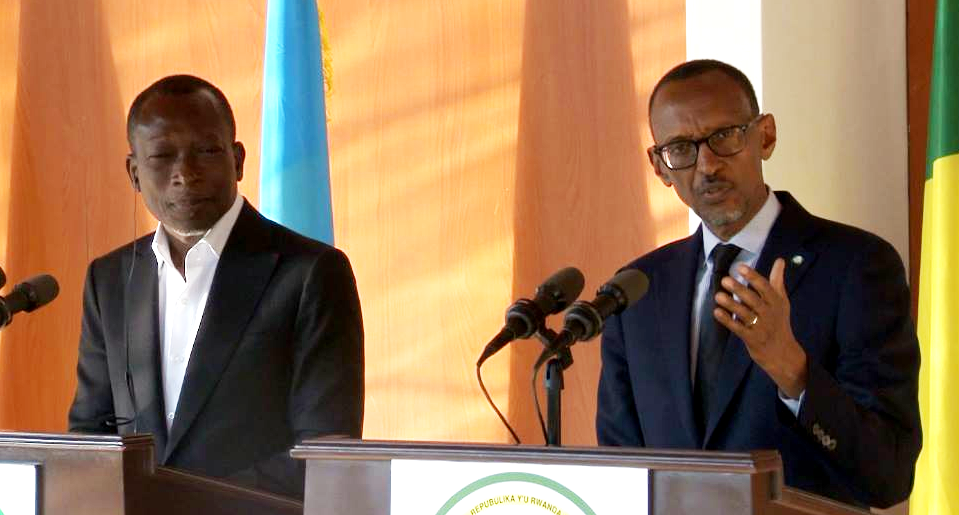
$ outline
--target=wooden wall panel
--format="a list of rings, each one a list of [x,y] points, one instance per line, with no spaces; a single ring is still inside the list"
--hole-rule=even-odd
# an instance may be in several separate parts
[[[323,1],[333,64],[333,91],[329,105],[334,206],[338,242],[350,255],[357,273],[367,334],[367,414],[364,433],[367,437],[442,440],[503,440],[503,430],[476,388],[475,361],[485,341],[498,331],[511,294],[513,239],[513,185],[523,9],[519,1],[453,2],[437,0],[395,1]],[[489,388],[504,409],[507,405],[504,367],[493,364],[485,370]]]
[[[587,296],[627,260],[686,232],[686,209],[652,175],[641,150],[650,143],[645,117],[645,98],[656,77],[684,56],[683,0],[491,0],[486,2],[321,0],[333,72],[329,103],[333,199],[337,244],[351,256],[359,285],[367,332],[367,438],[506,441],[506,434],[476,388],[474,362],[484,344],[501,326],[504,309],[514,298],[531,295],[537,283],[562,265],[578,265],[588,274]],[[0,95],[0,221],[9,229],[0,242],[0,260],[14,279],[45,270],[59,277],[63,291],[56,303],[16,322],[0,339],[0,427],[61,431],[73,390],[83,273],[89,260],[156,225],[129,188],[123,172],[125,112],[136,93],[161,75],[184,72],[200,75],[219,85],[231,100],[249,157],[241,191],[256,204],[265,0],[123,0],[0,0],[0,29]],[[488,362],[485,374],[492,393],[530,442],[537,440],[530,400],[529,369],[536,344],[522,341]],[[567,377],[566,427],[568,443],[591,443],[599,346],[587,343],[576,351],[577,367]]]
[[[647,251],[689,233],[686,210],[652,173],[644,149],[652,143],[647,126],[646,101],[649,92],[662,74],[685,57],[684,2],[528,0],[526,4],[526,23],[521,84],[516,186],[515,246],[513,288],[514,297],[529,295],[544,277],[564,266],[574,265],[585,273],[588,283],[581,297],[587,299],[622,266]],[[598,340],[574,346],[574,365],[565,375],[563,443],[584,445],[595,443],[594,422],[600,361]],[[534,414],[529,376],[541,346],[536,343],[517,344],[511,358],[510,414],[525,441],[544,441]],[[560,316],[554,328],[560,330]]]
[[[531,294],[539,282],[561,266],[577,265],[588,274],[590,291],[632,257],[686,232],[686,212],[669,191],[654,182],[642,150],[649,143],[644,106],[646,92],[663,71],[684,58],[684,2],[509,0],[475,3],[423,0],[404,2],[325,2],[334,73],[330,131],[338,241],[348,250],[358,270],[368,338],[368,387],[366,435],[375,438],[503,440],[507,437],[475,386],[474,363],[485,341],[497,331],[510,300]],[[530,368],[539,344],[521,341],[488,362],[485,377],[499,405],[507,410],[525,441],[539,441],[531,404]],[[592,343],[580,350],[566,390],[566,426],[569,443],[592,443],[599,347]]]
[[[931,73],[936,3],[923,0],[907,0],[907,77],[908,99],[908,155],[909,219],[909,276],[913,301],[913,314],[917,316],[919,290],[918,286],[921,250],[921,229],[923,209],[923,197],[926,168],[926,151],[928,128]]]
[[[19,13],[3,20],[10,30],[2,31],[2,98],[13,107],[0,109],[0,126],[12,128],[12,133],[0,132],[0,179],[0,221],[6,228],[2,263],[11,283],[40,272],[52,273],[61,283],[60,297],[49,306],[29,315],[20,315],[0,339],[0,427],[35,430],[63,430],[66,426],[66,411],[73,396],[83,277],[88,261],[154,228],[156,223],[139,202],[127,180],[123,164],[127,151],[124,116],[136,93],[161,76],[182,72],[200,75],[221,86],[235,107],[240,139],[249,142],[251,157],[241,190],[255,202],[259,132],[259,94],[261,77],[264,5],[221,0],[130,1],[64,0],[45,2],[3,0],[1,10]]]
[[[65,409],[72,394],[81,290],[75,285],[81,282],[91,243],[103,240],[103,227],[132,217],[132,194],[116,197],[122,186],[122,173],[111,176],[105,157],[116,154],[122,158],[122,109],[112,62],[101,57],[111,51],[104,15],[98,3],[80,1],[57,5],[45,2],[25,2],[20,5],[15,101],[6,223],[7,254],[4,264],[11,283],[43,271],[53,274],[63,284],[59,298],[49,306],[29,316],[20,315],[12,326],[4,330],[0,359],[0,392],[3,398],[3,426],[32,429],[65,427]],[[115,194],[106,196],[97,191],[100,187]],[[131,234],[131,225],[125,224],[126,236]]]
[[[0,2],[0,227],[4,226],[9,213],[12,148],[14,130],[13,121],[16,112],[17,56],[19,46],[18,33],[20,8],[18,4],[11,1]],[[16,391],[4,384],[5,372],[11,368],[12,362],[7,351],[6,336],[0,331],[0,428],[13,426],[4,414],[11,411]],[[7,256],[7,237],[0,237],[0,258]],[[1,259],[0,266],[6,271],[8,267],[6,259]]]
[[[0,225],[6,220],[9,209],[10,192],[9,187],[11,172],[11,157],[13,134],[13,122],[16,105],[17,71],[17,55],[19,46],[18,33],[20,5],[7,0],[0,0]],[[6,256],[7,238],[0,236],[0,256]],[[2,345],[2,333],[0,333],[0,345]],[[4,403],[0,397],[0,406]],[[0,265],[6,265],[5,260]]]

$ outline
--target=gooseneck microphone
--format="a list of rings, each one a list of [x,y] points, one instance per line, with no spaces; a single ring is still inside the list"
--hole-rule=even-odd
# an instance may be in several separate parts
[[[563,349],[572,345],[576,342],[590,340],[602,332],[604,322],[608,317],[621,312],[644,296],[648,290],[649,280],[645,274],[636,269],[627,269],[621,271],[598,289],[596,296],[593,301],[576,301],[566,313],[564,319],[564,327],[551,344],[544,349],[534,368],[538,368],[551,357]]]
[[[11,293],[4,297],[0,297],[0,329],[10,324],[14,315],[19,312],[30,312],[45,305],[54,299],[59,294],[59,287],[57,282],[51,275],[41,274],[30,278],[16,285]]]
[[[518,300],[509,307],[506,313],[506,321],[500,332],[488,343],[478,361],[476,366],[480,365],[510,342],[516,339],[528,338],[537,332],[547,316],[561,311],[570,305],[581,293],[585,282],[583,274],[576,267],[566,267],[552,275],[536,289],[533,300],[523,298]]]
[[[497,407],[485,386],[481,373],[481,369],[484,362],[511,341],[520,338],[528,338],[544,327],[545,317],[560,312],[576,299],[583,289],[585,281],[582,273],[574,267],[567,267],[555,273],[537,288],[533,300],[519,299],[507,309],[505,325],[496,336],[488,343],[476,364],[476,373],[479,386],[487,401],[504,425],[516,443],[520,443],[520,439],[503,414]]]

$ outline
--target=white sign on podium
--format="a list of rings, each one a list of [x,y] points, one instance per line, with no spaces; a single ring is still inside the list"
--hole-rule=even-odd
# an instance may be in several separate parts
[[[34,464],[12,463],[0,462],[0,515],[37,515],[37,495],[38,465]]]
[[[648,515],[648,470],[640,468],[512,463],[489,463],[394,459],[391,463],[390,515],[603,515],[621,513]]]

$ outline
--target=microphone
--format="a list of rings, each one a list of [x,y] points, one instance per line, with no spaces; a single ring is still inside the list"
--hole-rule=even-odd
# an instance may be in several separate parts
[[[536,289],[533,300],[523,298],[518,300],[509,307],[506,313],[506,320],[502,329],[488,344],[477,362],[478,367],[512,340],[530,338],[541,327],[546,317],[559,312],[569,306],[571,302],[577,298],[583,289],[585,281],[583,274],[576,267],[566,267],[551,276]]]
[[[539,368],[547,360],[561,350],[572,345],[576,342],[590,340],[602,332],[604,322],[608,317],[621,312],[644,296],[648,290],[649,280],[643,272],[635,269],[627,269],[621,271],[599,288],[593,301],[575,301],[565,315],[563,329],[549,346],[545,348],[536,363],[535,368]]]
[[[12,292],[5,297],[0,297],[0,329],[10,324],[14,315],[20,311],[30,312],[45,305],[54,299],[59,294],[59,287],[57,282],[51,275],[41,274],[30,278],[15,286]]]

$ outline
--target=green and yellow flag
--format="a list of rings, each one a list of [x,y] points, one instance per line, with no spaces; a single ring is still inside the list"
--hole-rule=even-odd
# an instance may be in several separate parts
[[[959,515],[959,0],[938,0],[932,68],[930,112],[922,237],[918,330],[922,354],[919,391],[924,439],[923,449],[917,464],[916,481],[910,504],[911,514]]]

